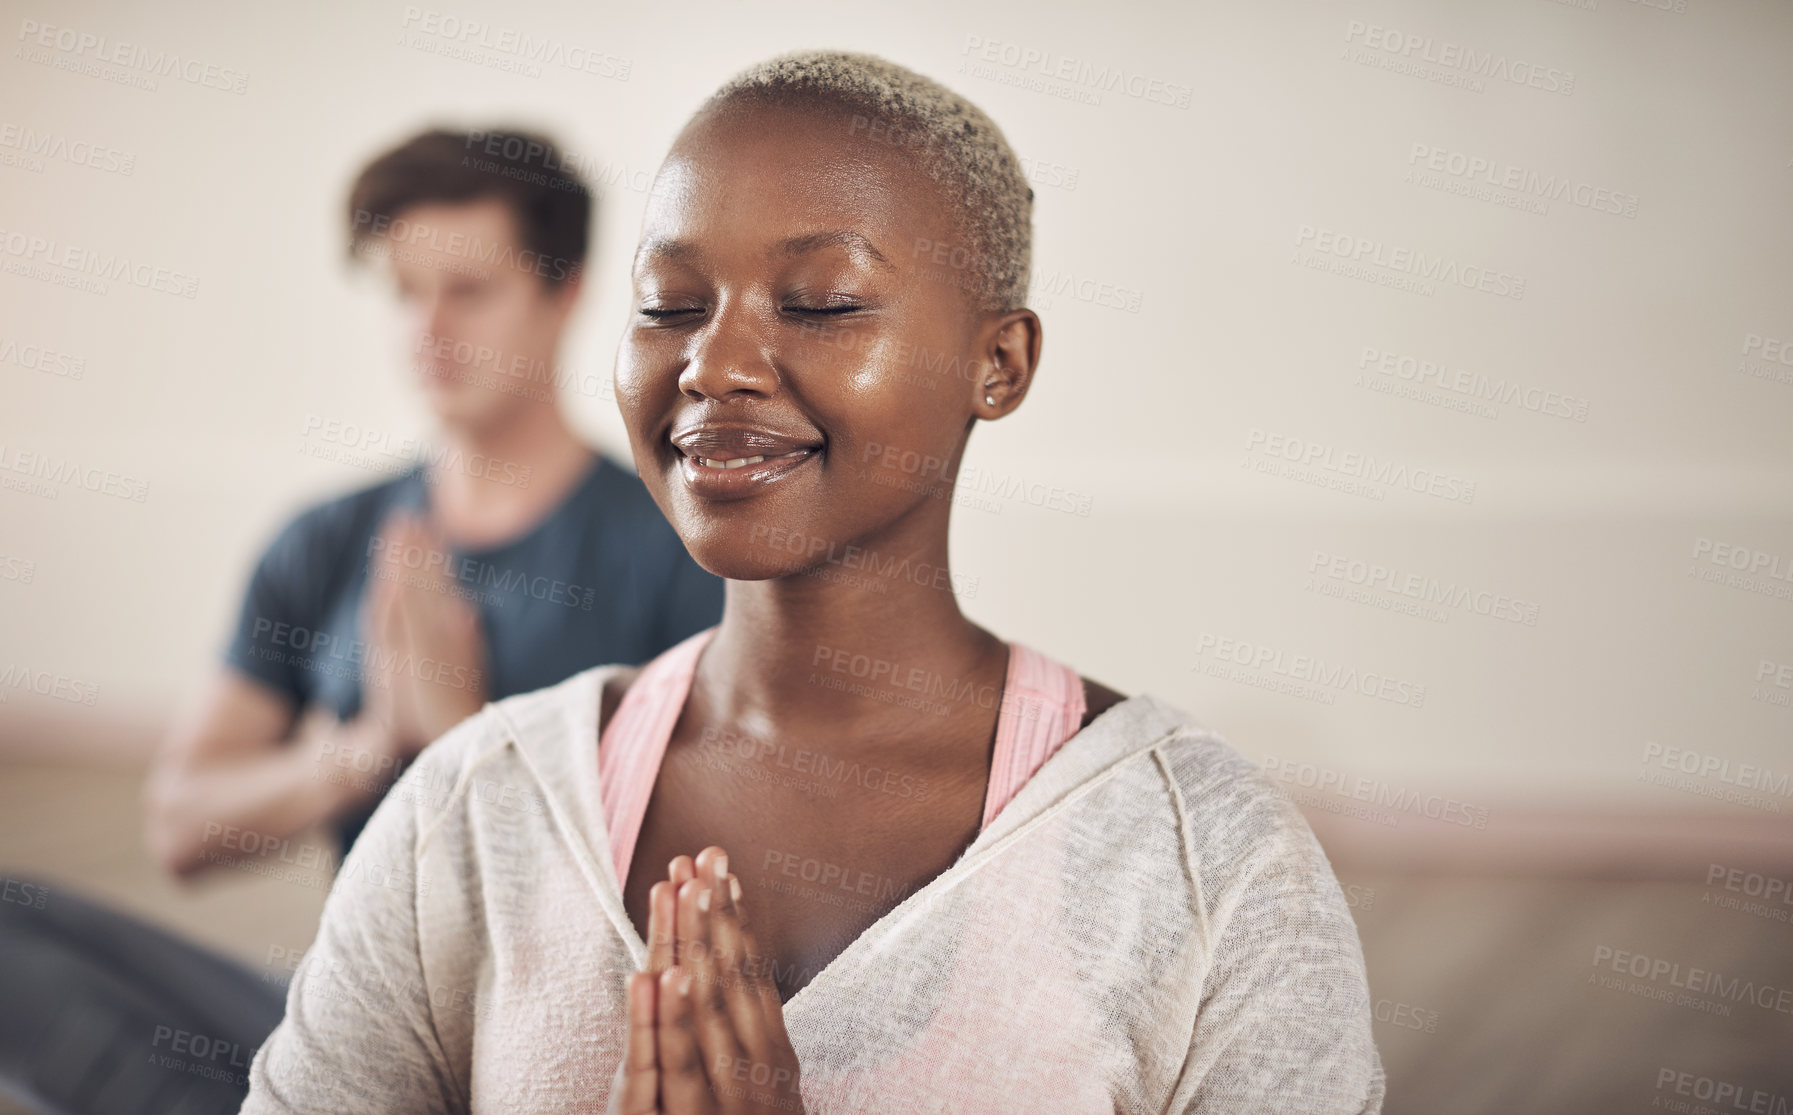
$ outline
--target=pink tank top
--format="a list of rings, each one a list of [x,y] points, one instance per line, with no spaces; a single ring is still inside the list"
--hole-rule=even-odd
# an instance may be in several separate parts
[[[644,666],[602,732],[599,747],[599,774],[602,799],[618,886],[626,886],[635,845],[668,743],[688,695],[700,653],[719,628],[712,626],[671,647]],[[1025,783],[1059,747],[1078,732],[1086,707],[1081,678],[1074,670],[1020,644],[1012,643],[998,719],[991,771],[980,830],[988,826]]]

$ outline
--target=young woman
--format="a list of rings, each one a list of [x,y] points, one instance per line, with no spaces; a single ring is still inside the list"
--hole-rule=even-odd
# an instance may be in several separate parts
[[[657,177],[634,266],[636,316],[620,348],[615,384],[641,476],[695,559],[729,581],[723,619],[636,670],[601,666],[545,690],[492,703],[431,745],[372,820],[330,898],[319,938],[294,979],[286,1019],[254,1061],[248,1111],[439,1110],[646,1112],[1377,1112],[1384,1090],[1356,930],[1327,862],[1301,818],[1241,756],[1181,711],[1150,695],[1125,697],[962,616],[946,572],[950,484],[972,428],[1020,406],[1040,361],[1041,323],[1025,306],[1031,196],[1000,130],[976,108],[934,82],[868,55],[789,55],[753,68],[722,87],[683,130]]]

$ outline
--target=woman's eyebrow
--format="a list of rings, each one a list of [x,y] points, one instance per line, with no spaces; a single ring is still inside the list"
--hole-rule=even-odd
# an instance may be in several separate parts
[[[774,247],[772,254],[790,258],[830,247],[841,247],[887,270],[896,270],[889,259],[864,234],[848,229],[838,229],[789,238]],[[686,261],[701,254],[701,248],[692,240],[669,238],[652,238],[641,242],[635,257],[636,265],[655,259]]]
[[[843,247],[853,254],[863,256],[887,270],[895,270],[894,266],[884,254],[863,234],[847,229],[839,229],[786,239],[778,249],[788,258],[829,247]]]
[[[639,245],[635,258],[636,265],[655,257],[677,260],[687,259],[698,253],[696,245],[686,240],[660,238],[646,239]]]

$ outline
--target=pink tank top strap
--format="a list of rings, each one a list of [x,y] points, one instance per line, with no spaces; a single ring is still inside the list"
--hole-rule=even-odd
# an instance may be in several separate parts
[[[599,779],[604,815],[619,889],[626,886],[635,845],[665,752],[689,692],[699,656],[718,628],[714,626],[684,639],[645,664],[603,730],[599,744]]]
[[[1081,677],[1075,670],[1021,644],[1011,642],[1008,668],[998,722],[989,783],[981,827],[987,827],[1029,779],[1065,742],[1078,733],[1087,706]]]
[[[619,887],[625,887],[640,829],[670,738],[688,697],[699,656],[718,628],[712,627],[687,638],[645,664],[603,730],[599,744],[599,783],[612,858]],[[986,827],[1064,742],[1078,733],[1086,707],[1082,681],[1076,671],[1022,644],[1010,643],[1010,652],[981,827]]]

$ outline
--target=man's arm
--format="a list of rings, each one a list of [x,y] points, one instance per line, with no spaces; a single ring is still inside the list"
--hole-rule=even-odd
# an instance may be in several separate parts
[[[153,855],[171,873],[187,876],[236,856],[214,838],[228,826],[272,839],[285,839],[378,799],[396,771],[397,749],[386,730],[369,714],[340,725],[328,714],[301,719],[291,699],[227,666],[214,676],[196,711],[170,733],[151,770],[145,788],[147,839]]]

